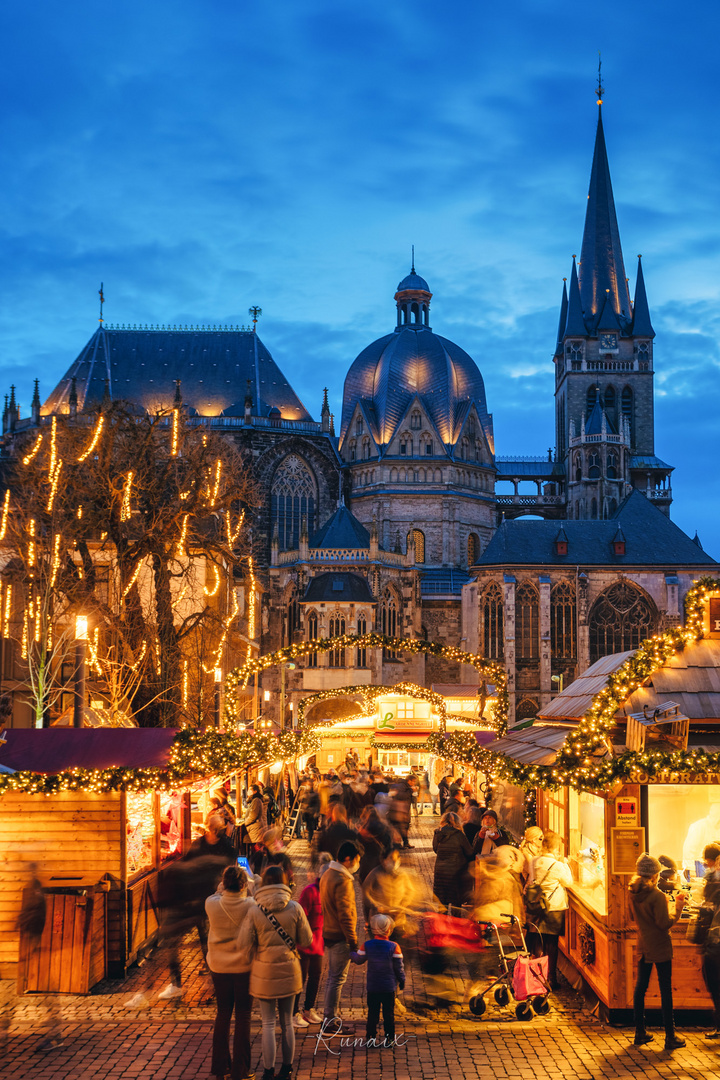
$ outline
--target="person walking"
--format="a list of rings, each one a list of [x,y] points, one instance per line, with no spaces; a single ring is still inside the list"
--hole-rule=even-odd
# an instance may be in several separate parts
[[[638,931],[638,972],[633,1001],[635,1029],[634,1044],[640,1047],[653,1040],[653,1035],[647,1032],[645,1024],[644,1001],[654,964],[660,988],[662,1017],[665,1030],[665,1050],[673,1050],[685,1046],[685,1040],[677,1036],[674,1029],[672,990],[672,961],[673,949],[670,929],[680,919],[686,900],[684,892],[675,899],[674,916],[670,913],[667,897],[656,887],[662,867],[659,861],[648,853],[643,853],[636,862],[636,874],[629,883],[630,906]]]
[[[704,878],[703,909],[710,909],[708,915],[710,922],[702,946],[702,973],[705,985],[713,1001],[715,1025],[713,1030],[706,1033],[704,1038],[708,1040],[720,1040],[720,947],[718,943],[718,928],[720,924],[720,844],[714,843],[704,847],[703,858],[706,871]],[[714,932],[710,934],[711,927]]]
[[[345,841],[340,845],[336,860],[331,861],[320,881],[320,892],[323,920],[323,938],[328,964],[323,1015],[323,1032],[331,1035],[340,1034],[344,1029],[338,1013],[342,988],[346,980],[350,962],[351,952],[357,949],[357,912],[355,895],[354,878],[360,863],[360,853],[357,846],[351,841]]]
[[[448,811],[441,818],[439,827],[433,834],[433,849],[436,854],[433,883],[433,891],[439,903],[446,907],[461,907],[470,891],[469,864],[473,857],[472,848],[465,835],[458,815]]]
[[[229,1074],[232,1080],[252,1080],[250,1027],[252,1000],[249,990],[250,964],[238,941],[239,931],[249,909],[255,905],[255,901],[247,896],[248,879],[245,870],[233,865],[226,867],[219,889],[204,902],[209,924],[207,961],[215,991],[217,1010],[213,1035],[211,1075],[222,1080]],[[235,1024],[232,1057],[229,1048],[229,1033],[233,1010],[235,1014]]]
[[[301,992],[295,998],[293,1021],[295,1028],[305,1028],[312,1024],[319,1024],[323,1021],[315,1008],[322,971],[323,955],[323,920],[319,886],[320,879],[332,860],[328,852],[322,852],[319,857],[318,875],[304,888],[299,897],[299,903],[305,912],[313,937],[310,945],[299,950],[303,984],[306,984],[304,1009],[301,1014],[300,1007]]]
[[[565,913],[569,906],[566,887],[573,883],[572,873],[562,853],[563,841],[557,833],[548,830],[542,841],[542,853],[532,860],[530,880],[542,893],[545,903],[535,912],[525,903],[531,931],[528,937],[528,946],[536,957],[546,952],[548,958],[548,981],[551,989],[558,990],[557,966],[559,950],[559,937],[564,934]]]
[[[267,825],[267,820],[260,786],[256,783],[251,786],[248,797],[246,812],[243,819],[243,833],[248,845],[248,859],[253,872],[257,873],[264,853],[262,847],[262,837]]]
[[[295,1045],[295,1031],[292,1020],[295,998],[302,988],[302,976],[298,950],[311,944],[313,935],[302,907],[290,898],[290,890],[280,866],[272,865],[265,870],[261,885],[255,892],[255,905],[248,909],[240,927],[239,946],[246,953],[245,962],[251,958],[249,994],[259,1002],[262,1027],[263,1080],[275,1080],[276,1038],[276,1009],[279,1016],[281,1031],[282,1066],[277,1075],[278,1080],[287,1080],[291,1076]]]
[[[352,953],[352,962],[358,964],[367,963],[367,1010],[366,1035],[367,1045],[388,1047],[395,1046],[395,1004],[396,992],[405,988],[405,975],[402,952],[398,943],[389,939],[394,927],[393,919],[389,915],[375,914],[371,920],[372,938],[368,939],[361,948]],[[381,1008],[383,1017],[384,1038],[381,1043],[377,1043],[377,1030]]]

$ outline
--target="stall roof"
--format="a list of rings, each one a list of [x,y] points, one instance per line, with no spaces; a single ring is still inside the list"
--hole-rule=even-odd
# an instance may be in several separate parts
[[[585,716],[592,703],[594,696],[605,687],[608,675],[615,671],[635,653],[631,650],[602,658],[592,665],[559,694],[546,706],[542,707],[538,714],[538,720],[578,720]]]
[[[704,639],[686,647],[682,652],[675,653],[665,665],[650,676],[646,685],[639,688],[624,703],[625,713],[641,712],[645,706],[651,710],[669,698],[678,704],[682,712],[692,721],[720,721],[720,640]]]
[[[554,764],[558,753],[568,734],[568,729],[557,725],[547,726],[534,725],[516,732],[511,732],[502,738],[490,743],[486,749],[494,753],[509,757],[523,764],[550,765]]]
[[[173,729],[125,729],[121,728],[91,729],[50,728],[46,729],[8,729],[4,734],[7,742],[0,744],[0,764],[15,770],[54,774],[74,768],[95,769],[99,770],[116,767],[138,768],[167,767],[171,745],[176,733]]]

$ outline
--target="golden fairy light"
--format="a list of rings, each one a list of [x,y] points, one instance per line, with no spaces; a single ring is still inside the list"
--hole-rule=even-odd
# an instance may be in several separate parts
[[[210,506],[214,507],[218,497],[220,482],[222,464],[219,458],[216,460],[215,471],[214,484],[210,500]]]
[[[2,507],[2,516],[0,520],[0,540],[5,539],[10,505],[10,490],[9,487],[6,491]]]
[[[141,651],[137,659],[131,666],[132,671],[135,672],[139,667],[143,661],[147,653],[147,641],[143,640]]]
[[[184,662],[182,680],[182,705],[185,710],[188,705],[188,662],[186,659]]]
[[[36,550],[35,537],[36,523],[34,518],[29,521],[28,529],[30,537],[28,544],[28,563],[29,567],[35,567],[35,562]]]
[[[23,465],[27,466],[36,456],[43,442],[43,433],[39,433],[31,450],[23,459]]]
[[[5,594],[4,612],[3,631],[3,636],[7,639],[10,635],[10,622],[12,607],[12,583],[8,583]]]
[[[185,556],[186,552],[185,548],[186,544],[189,514],[185,514],[182,519],[181,532],[177,547],[177,555],[180,559]]]
[[[213,585],[209,590],[206,584],[203,589],[205,595],[210,598],[216,595],[220,586],[220,574],[217,566],[213,563],[209,563],[209,567],[214,573],[215,580]]]
[[[162,663],[160,639],[156,634],[155,639],[155,670],[158,677],[162,674]]]
[[[131,492],[134,473],[130,470],[124,483],[120,517],[121,522],[129,520],[131,516]]]
[[[93,453],[97,446],[102,432],[105,420],[104,416],[100,415],[96,424],[91,441],[86,449],[77,460],[80,463],[84,462],[89,455]]]
[[[82,504],[79,504],[77,509],[76,516],[78,520],[82,519],[83,513],[83,508]]]
[[[34,617],[35,625],[34,638],[36,643],[40,643],[41,637],[42,620],[41,617],[41,603],[39,594],[36,598],[35,613],[35,619]]]
[[[53,415],[51,423],[51,430],[50,453],[48,471],[51,481],[55,472],[57,456],[57,419],[55,415]]]
[[[256,634],[256,603],[255,580],[252,555],[248,558],[249,574],[248,611],[248,637],[255,640]]]
[[[54,472],[51,475],[51,488],[46,509],[48,513],[52,513],[53,508],[58,486],[59,479],[62,466],[62,460],[58,459]]]
[[[142,558],[138,562],[136,567],[121,596],[121,600],[124,600],[130,592],[138,579],[142,563]]]
[[[172,414],[172,428],[171,451],[171,456],[177,456],[179,443],[179,422],[180,418],[179,411],[176,407]]]
[[[102,668],[99,659],[99,627],[94,628],[93,636],[88,638],[88,647],[90,655],[90,667],[95,671],[98,676],[102,676]]]
[[[51,569],[50,586],[51,590],[55,586],[60,565],[60,554],[61,534],[56,532],[53,542],[53,549]]]
[[[21,644],[21,659],[27,659],[28,655],[28,613],[25,607],[23,617],[23,626]]]
[[[234,532],[231,529],[231,517],[229,509],[226,513],[226,530],[228,545],[231,549],[233,547],[239,536],[244,522],[245,511],[244,510],[240,513],[237,526]]]

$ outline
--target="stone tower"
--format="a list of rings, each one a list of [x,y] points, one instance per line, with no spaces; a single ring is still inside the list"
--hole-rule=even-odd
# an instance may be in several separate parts
[[[630,296],[619,235],[602,120],[602,101],[598,102],[599,112],[580,261],[573,257],[569,291],[564,283],[555,357],[556,441],[558,461],[564,466],[568,519],[602,519],[610,517],[633,487],[641,490],[667,514],[672,499],[669,478],[672,468],[655,456],[654,437],[653,343],[655,335],[650,318],[641,261],[639,257],[634,302]]]

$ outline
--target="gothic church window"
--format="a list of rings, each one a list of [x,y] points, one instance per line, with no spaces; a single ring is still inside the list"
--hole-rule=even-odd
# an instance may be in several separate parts
[[[616,401],[616,396],[614,387],[610,385],[606,389],[604,395],[604,406],[606,413],[613,414],[615,409]]]
[[[496,583],[492,583],[483,592],[480,604],[480,625],[483,656],[487,659],[500,660],[504,657],[503,611],[503,598],[501,589]]]
[[[623,580],[612,585],[599,596],[592,608],[589,625],[590,663],[612,654],[637,649],[641,641],[656,632],[658,619],[656,608],[649,596],[642,590],[630,582]]]
[[[286,640],[285,644],[289,645],[293,643],[295,633],[300,629],[300,609],[297,597],[293,595],[289,601],[287,606],[286,623]]]
[[[607,465],[606,472],[608,479],[615,479],[617,476],[617,456],[613,453],[609,453],[607,457]]]
[[[639,368],[641,371],[645,371],[649,370],[649,343],[643,342],[637,346],[637,352]]]
[[[315,517],[317,500],[315,478],[307,465],[298,455],[292,454],[284,459],[274,476],[271,489],[271,523],[273,528],[277,523],[280,550],[298,549],[301,524],[304,517],[307,522],[308,533],[312,533],[316,527]]]
[[[516,640],[518,651],[518,658],[526,660],[537,659],[539,655],[539,600],[537,590],[528,582],[524,582],[517,588],[515,602],[516,630]]]
[[[516,707],[515,714],[515,724],[535,718],[537,714],[538,706],[537,701],[531,698],[524,697],[520,700]]]
[[[590,479],[597,479],[601,476],[600,465],[600,456],[599,452],[594,452],[589,454],[589,468],[588,475]]]
[[[425,535],[420,529],[415,529],[408,532],[406,541],[408,547],[413,539],[415,550],[415,564],[421,564],[425,562]]]
[[[306,640],[310,641],[314,641],[318,639],[318,617],[316,611],[310,611],[306,618]],[[307,667],[314,668],[318,666],[318,653],[312,653],[307,655]]]
[[[581,370],[583,353],[582,343],[578,342],[569,342],[566,348],[566,355],[570,362],[572,371],[577,371]]]
[[[582,481],[582,459],[579,453],[575,455],[575,479],[578,483]]]
[[[363,432],[363,420],[361,416],[358,416],[356,420],[356,434],[360,436]]]
[[[592,385],[587,389],[586,402],[586,410],[588,418],[599,396],[599,389],[596,385]]]
[[[622,416],[626,418],[629,424],[630,432],[631,444],[634,444],[634,413],[633,392],[631,388],[626,386],[622,391],[621,400]]]
[[[371,449],[370,444],[370,440],[366,437],[363,441],[363,460],[369,460],[370,456]]]
[[[380,630],[383,635],[390,637],[396,637],[398,628],[398,603],[397,598],[393,590],[388,588],[383,595],[380,617]],[[388,649],[384,649],[382,657],[386,660],[394,660],[398,659],[398,654],[396,650]]]
[[[330,618],[329,623],[329,638],[339,637],[345,634],[345,627],[346,625],[344,616],[337,615]],[[336,648],[329,651],[329,666],[332,668],[345,668],[345,648]]]
[[[356,650],[356,668],[367,668],[367,649],[364,647],[358,647]],[[361,636],[367,633],[367,622],[365,612],[360,612],[357,618],[357,634]]]
[[[576,650],[575,587],[573,582],[564,579],[551,590],[551,654],[553,658],[576,659]]]
[[[356,458],[357,445],[355,439],[351,440],[349,445],[350,451],[350,460],[355,462]]]

